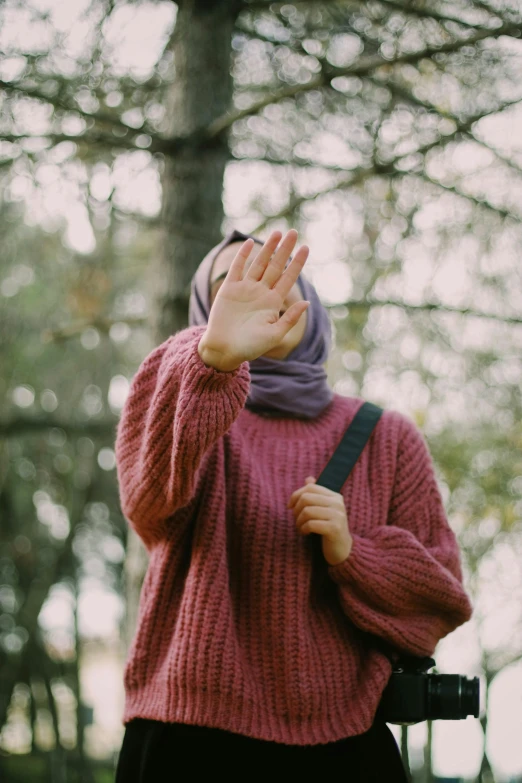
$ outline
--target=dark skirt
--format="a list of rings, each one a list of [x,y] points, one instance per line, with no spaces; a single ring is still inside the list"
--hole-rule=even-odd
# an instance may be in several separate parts
[[[308,774],[313,771],[332,772],[338,771],[346,783],[409,783],[394,736],[386,723],[376,720],[372,727],[363,734],[326,744],[299,746],[261,740],[215,728],[177,723],[170,724],[144,719],[134,719],[127,724],[116,772],[116,783],[168,783],[192,779],[200,780],[200,774],[214,777],[219,773],[226,775],[228,780],[240,781],[257,778],[260,772],[277,775],[277,771]]]

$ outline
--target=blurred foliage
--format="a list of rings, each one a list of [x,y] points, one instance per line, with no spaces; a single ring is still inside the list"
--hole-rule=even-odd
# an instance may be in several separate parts
[[[153,322],[165,273],[161,266],[162,180],[168,158],[198,156],[198,146],[227,139],[226,230],[234,226],[262,236],[270,229],[295,227],[318,261],[306,269],[321,292],[331,263],[340,298],[328,301],[336,333],[328,375],[338,393],[361,396],[412,415],[428,439],[452,524],[462,544],[467,583],[474,597],[486,681],[522,654],[522,430],[521,401],[522,293],[520,268],[522,147],[505,127],[522,127],[520,8],[515,2],[373,0],[369,2],[240,2],[227,5],[234,26],[230,49],[233,98],[207,134],[172,137],[165,108],[177,80],[193,78],[192,90],[198,90],[198,73],[177,72],[173,43],[178,15],[193,13],[199,25],[206,14],[204,2],[119,3],[97,0],[78,6],[63,23],[53,5],[7,1],[0,8],[4,39],[0,73],[1,127],[0,152],[0,529],[0,747],[33,754],[17,772],[12,758],[0,758],[0,769],[11,780],[37,780],[41,763],[49,780],[104,780],[91,756],[111,757],[111,738],[91,737],[80,663],[86,640],[97,635],[82,626],[82,597],[94,590],[122,598],[127,527],[119,506],[113,448],[116,422],[131,377],[154,344]],[[159,29],[141,65],[128,65],[118,47],[134,14]],[[499,606],[510,607],[508,635],[487,630]],[[46,623],[46,607],[58,599],[66,615],[56,628]],[[227,188],[241,177],[244,184],[241,203]],[[109,641],[121,661],[125,651],[116,634]],[[18,36],[9,27],[23,20]]]

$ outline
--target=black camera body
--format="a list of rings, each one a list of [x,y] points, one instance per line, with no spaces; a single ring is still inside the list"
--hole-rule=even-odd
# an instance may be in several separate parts
[[[469,715],[479,718],[480,685],[478,676],[470,679],[458,674],[427,674],[427,670],[435,665],[435,659],[404,656],[394,663],[391,678],[383,693],[377,714],[384,722],[402,725],[412,725],[426,720],[442,719],[456,720],[465,719]]]

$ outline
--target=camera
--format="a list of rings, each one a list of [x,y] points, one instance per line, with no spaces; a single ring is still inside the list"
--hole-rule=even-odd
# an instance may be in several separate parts
[[[478,677],[470,678],[456,674],[428,674],[427,670],[435,666],[435,659],[403,656],[394,663],[391,678],[383,693],[377,714],[384,722],[402,725],[410,725],[427,720],[441,719],[452,720],[466,719],[469,714],[479,718],[479,705],[480,689]]]

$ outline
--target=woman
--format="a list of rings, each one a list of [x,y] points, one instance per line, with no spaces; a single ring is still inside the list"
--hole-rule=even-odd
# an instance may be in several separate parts
[[[141,595],[138,628],[125,665],[125,732],[116,783],[139,783],[177,779],[180,763],[195,772],[223,772],[243,780],[245,760],[257,772],[275,770],[274,762],[292,762],[294,772],[341,771],[348,782],[400,783],[407,780],[392,731],[374,715],[391,672],[391,662],[370,640],[380,636],[399,653],[431,655],[440,639],[470,618],[472,609],[463,587],[458,545],[446,519],[429,452],[417,426],[396,411],[385,411],[340,494],[314,484],[363,400],[336,395],[329,386],[323,366],[330,347],[330,321],[312,285],[300,274],[309,252],[303,245],[286,266],[298,235],[291,229],[279,246],[282,232],[274,231],[252,259],[253,239],[234,230],[204,258],[191,284],[190,326],[169,338],[143,361],[132,383],[118,427],[116,453],[122,510],[149,550],[150,560]],[[320,542],[319,560],[313,542]]]

